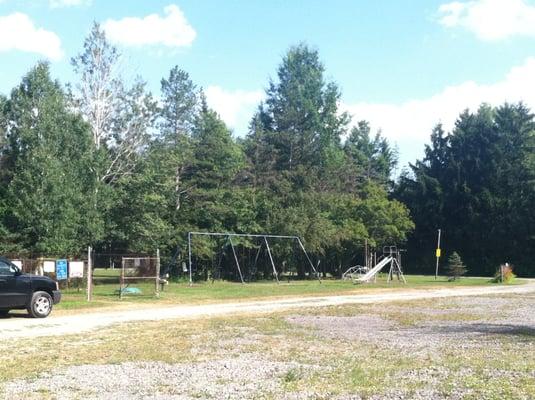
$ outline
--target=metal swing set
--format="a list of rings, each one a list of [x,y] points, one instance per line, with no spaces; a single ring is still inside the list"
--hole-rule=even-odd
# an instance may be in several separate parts
[[[295,236],[264,234],[244,234],[217,232],[188,232],[188,247],[189,281],[190,287],[193,283],[192,260],[192,240],[194,236],[222,237],[226,237],[227,241],[230,245],[235,263],[241,282],[245,283],[243,274],[232,238],[251,238],[262,239],[255,258],[255,267],[264,245],[269,258],[273,273],[273,275],[278,283],[280,283],[279,277],[280,275],[276,268],[271,249],[268,239],[282,239],[293,240],[298,244],[304,255],[310,267],[310,272],[312,272],[321,284],[321,280],[317,270],[314,266],[306,250],[300,237]]]

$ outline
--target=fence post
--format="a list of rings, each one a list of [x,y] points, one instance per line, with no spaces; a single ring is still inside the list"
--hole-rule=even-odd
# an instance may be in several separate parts
[[[156,254],[157,259],[156,260],[156,278],[155,291],[156,297],[159,297],[160,293],[159,288],[160,290],[160,253],[159,249],[157,249]]]
[[[91,246],[88,246],[88,259],[87,263],[88,267],[87,274],[87,301],[90,302],[92,301],[92,250]]]
[[[123,289],[124,279],[125,263],[125,259],[126,258],[122,257],[121,266],[120,280],[119,297],[122,301],[123,295]]]

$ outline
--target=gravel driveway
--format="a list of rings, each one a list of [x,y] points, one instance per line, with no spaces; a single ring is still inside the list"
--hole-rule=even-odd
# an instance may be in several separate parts
[[[342,295],[314,297],[293,297],[281,299],[269,299],[258,301],[229,302],[203,305],[188,305],[165,307],[158,307],[147,309],[84,313],[79,315],[57,316],[53,315],[46,319],[12,318],[0,320],[0,335],[3,339],[73,334],[121,323],[129,322],[174,319],[185,319],[254,313],[267,313],[295,309],[352,304],[367,304],[435,298],[473,296],[492,294],[531,293],[535,291],[535,280],[523,285],[511,286],[461,287],[442,289],[410,289],[368,294]]]

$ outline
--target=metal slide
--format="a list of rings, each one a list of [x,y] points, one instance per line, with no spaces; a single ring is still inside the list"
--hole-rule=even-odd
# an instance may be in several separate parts
[[[356,282],[366,282],[370,280],[387,265],[392,261],[393,257],[389,256],[385,257],[381,261],[365,274],[362,276],[353,280]]]

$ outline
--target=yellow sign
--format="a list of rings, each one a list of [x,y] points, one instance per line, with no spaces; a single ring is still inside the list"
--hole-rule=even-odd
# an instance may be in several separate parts
[[[437,249],[436,250],[436,257],[439,258],[440,258],[441,254],[441,249],[439,248]]]

